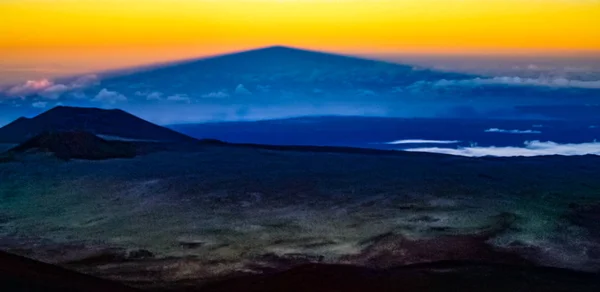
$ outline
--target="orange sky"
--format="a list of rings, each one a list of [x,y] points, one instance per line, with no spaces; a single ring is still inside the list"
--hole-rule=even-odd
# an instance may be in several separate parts
[[[17,71],[33,68],[43,71],[91,71],[214,54],[276,44],[357,54],[374,53],[468,54],[524,53],[545,54],[600,51],[600,0],[372,0],[368,1],[348,0],[89,0],[1,0],[0,5],[0,70]]]

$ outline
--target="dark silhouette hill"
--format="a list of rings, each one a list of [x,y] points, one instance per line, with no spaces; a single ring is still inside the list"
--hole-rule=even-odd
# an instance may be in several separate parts
[[[134,143],[122,141],[108,141],[87,132],[46,132],[36,136],[12,149],[8,152],[18,153],[22,153],[30,151],[52,153],[58,158],[66,160],[73,159],[82,159],[95,160],[115,158],[131,158],[136,156],[136,147]]]
[[[55,266],[0,251],[0,291],[106,291],[140,291],[118,283],[105,280],[82,274]]]
[[[263,292],[296,291],[318,291],[322,292],[345,291],[404,291],[408,292],[419,291],[559,291],[599,291],[600,281],[597,274],[553,268],[470,262],[447,261],[404,266],[388,269],[372,269],[349,265],[308,264],[278,273],[254,275],[235,277],[203,285],[179,283],[173,287],[165,287],[161,289],[136,289],[114,282],[82,274],[56,266],[3,252],[0,252],[0,290],[5,291],[155,291],[242,292],[259,291]]]
[[[0,143],[8,143],[21,144],[9,152],[23,152],[33,149],[38,149],[54,153],[58,157],[62,159],[76,158],[85,159],[103,159],[121,157],[131,157],[140,154],[162,151],[195,151],[201,146],[238,147],[278,151],[323,152],[336,153],[423,156],[437,157],[437,154],[408,153],[364,148],[299,145],[295,146],[273,145],[246,143],[229,143],[214,139],[196,139],[176,131],[153,124],[119,109],[109,110],[94,108],[87,108],[58,106],[33,118],[20,118],[0,129]],[[129,147],[133,147],[135,154],[130,153]]]
[[[192,142],[197,140],[185,135],[149,122],[137,117],[122,110],[116,109],[109,110],[96,108],[88,108],[61,106],[57,106],[33,118],[26,118],[22,117],[5,126],[0,129],[0,143],[20,143],[45,132],[74,131],[87,132],[96,135],[102,135],[116,139],[135,140],[141,140],[157,142]]]
[[[474,262],[443,261],[431,263],[411,265],[388,269],[379,270],[349,265],[337,265],[309,264],[278,273],[234,278],[211,284],[205,287],[196,289],[191,288],[185,291],[214,292],[243,292],[313,291],[317,292],[348,291],[404,291],[408,292],[419,291],[495,291],[499,292],[514,291],[597,291],[600,287],[598,274],[578,272],[563,269]]]

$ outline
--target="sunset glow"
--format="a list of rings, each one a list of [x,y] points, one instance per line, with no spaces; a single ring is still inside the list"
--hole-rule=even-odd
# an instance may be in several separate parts
[[[112,68],[214,54],[276,44],[348,53],[488,54],[503,53],[569,53],[583,51],[600,51],[600,0],[419,0],[381,0],[369,1],[347,0],[329,1],[301,0],[71,0],[5,0],[0,2],[0,53],[3,57],[0,65],[20,67],[30,63],[40,67],[59,63],[66,68],[75,64],[86,69]]]

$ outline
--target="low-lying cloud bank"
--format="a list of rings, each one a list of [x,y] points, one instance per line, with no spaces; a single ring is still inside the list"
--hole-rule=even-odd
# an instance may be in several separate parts
[[[460,143],[460,141],[456,140],[435,140],[415,139],[407,139],[403,140],[399,140],[383,143],[386,144],[392,145],[407,144],[453,144]]]
[[[42,101],[37,101],[39,102],[34,102],[32,103],[32,107],[37,108],[45,108],[47,106],[48,102]]]
[[[115,91],[111,91],[105,88],[104,87],[92,100],[92,101],[97,102],[101,102],[111,104],[115,104],[118,102],[125,102],[127,101],[127,97],[120,93]]]
[[[62,94],[73,90],[82,89],[92,85],[98,84],[99,80],[97,75],[91,74],[89,75],[85,75],[64,84],[60,83],[56,83],[53,81],[48,79],[34,80],[30,80],[20,84],[5,88],[4,90],[0,90],[0,94],[4,94],[9,97],[24,98],[31,95],[37,95],[43,98],[54,100],[58,99]]]
[[[428,147],[404,149],[405,151],[418,152],[423,152],[447,154],[472,157],[492,156],[503,157],[526,156],[559,155],[570,156],[591,154],[596,155],[600,155],[600,142],[594,142],[575,144],[559,144],[551,141],[543,142],[537,141],[528,141],[524,143],[524,147],[497,147],[493,146],[487,147],[480,147],[476,146],[468,147],[449,148],[433,147]]]
[[[462,80],[448,80],[444,79],[436,81],[419,81],[411,86],[420,86],[429,85],[434,87],[465,86],[469,87],[487,85],[498,85],[521,86],[537,86],[559,88],[572,88],[595,89],[600,89],[600,80],[591,81],[575,80],[563,78],[525,78],[519,77],[501,76],[503,77],[483,78],[478,78]]]
[[[517,134],[540,134],[543,132],[536,130],[516,130],[518,129],[508,130],[496,128],[491,128],[486,130],[483,132],[490,133],[498,133]]]

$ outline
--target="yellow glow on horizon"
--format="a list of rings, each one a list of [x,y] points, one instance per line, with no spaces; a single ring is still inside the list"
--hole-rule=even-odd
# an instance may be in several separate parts
[[[100,62],[91,59],[106,58],[116,66],[215,54],[222,52],[276,44],[349,53],[428,53],[436,54],[510,52],[531,52],[540,53],[587,51],[600,51],[600,0],[374,0],[368,1],[346,0],[79,0],[2,0],[0,6],[0,62],[18,61],[45,62]]]

